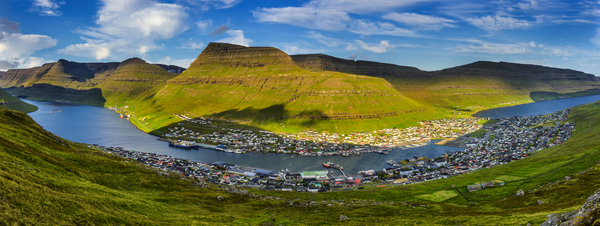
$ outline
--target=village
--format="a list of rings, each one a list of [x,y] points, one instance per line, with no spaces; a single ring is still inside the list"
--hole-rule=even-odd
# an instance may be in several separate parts
[[[134,160],[146,165],[165,171],[175,172],[188,177],[216,184],[229,185],[270,190],[308,192],[342,191],[370,187],[382,187],[409,184],[441,179],[507,163],[527,157],[542,149],[558,145],[566,141],[571,135],[574,127],[573,123],[565,122],[569,112],[569,108],[546,116],[518,116],[502,118],[492,125],[483,126],[479,133],[468,134],[461,137],[461,145],[466,150],[447,153],[434,159],[430,159],[423,156],[415,156],[411,158],[388,161],[390,167],[379,170],[372,169],[348,175],[341,170],[342,175],[335,175],[330,169],[318,171],[290,172],[286,170],[267,170],[229,164],[224,162],[202,163],[151,153],[130,151],[118,148],[95,146],[109,152],[130,160]],[[426,127],[419,129],[406,130],[426,135],[439,134],[443,124],[439,122],[421,123]],[[476,124],[476,119],[462,120],[456,125]],[[284,142],[290,142],[297,139],[283,138]],[[259,140],[255,139],[247,143],[253,143]],[[298,143],[305,145],[309,142]]]
[[[433,139],[455,138],[475,131],[483,127],[479,122],[484,119],[474,118],[460,118],[458,119],[445,119],[419,122],[420,126],[401,129],[393,128],[374,131],[345,134],[311,131],[305,131],[295,134],[281,133],[277,134],[269,131],[256,131],[244,129],[223,128],[219,131],[208,133],[201,133],[185,127],[180,123],[176,126],[168,128],[169,133],[161,135],[175,147],[186,148],[203,148],[242,154],[249,151],[266,153],[271,152],[296,154],[304,156],[322,156],[339,155],[346,156],[374,152],[386,155],[394,146],[403,149],[421,146],[426,142]],[[194,119],[181,115],[177,116],[189,122],[205,125],[210,124],[213,120],[206,118]]]

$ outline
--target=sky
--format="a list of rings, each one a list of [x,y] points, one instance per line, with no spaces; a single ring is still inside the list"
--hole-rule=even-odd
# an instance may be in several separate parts
[[[79,62],[119,62],[132,57],[139,57],[149,62],[176,65],[187,68],[210,42],[222,42],[248,46],[269,46],[278,48],[291,55],[321,53],[345,59],[374,61],[414,67],[429,71],[458,66],[482,60],[532,64],[572,69],[600,76],[600,0],[497,0],[493,1],[475,0],[295,0],[287,1],[207,0],[0,0],[0,71],[15,68],[28,68],[63,59]]]

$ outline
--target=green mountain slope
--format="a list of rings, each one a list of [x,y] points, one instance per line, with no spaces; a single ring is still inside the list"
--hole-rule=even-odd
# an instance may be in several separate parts
[[[298,55],[292,56],[297,65],[303,68],[314,71],[336,71],[384,78],[393,85],[399,91],[407,97],[426,104],[451,109],[472,112],[504,105],[551,99],[560,97],[586,95],[600,93],[600,81],[593,75],[573,70],[543,67],[543,66],[498,62],[488,62],[482,61],[443,70],[429,72],[420,70],[416,68],[374,62],[346,60],[320,54],[313,54],[309,55]]]
[[[268,195],[257,199],[247,195],[236,195],[214,186],[200,188],[174,174],[160,173],[138,164],[133,160],[123,159],[80,144],[69,142],[44,130],[24,113],[0,109],[0,200],[0,222],[11,224],[55,225],[66,224],[188,225],[192,224],[247,225],[330,225],[334,224],[355,225],[375,224],[390,225],[521,225],[542,223],[548,214],[578,209],[592,193],[600,187],[600,165],[600,141],[595,137],[600,128],[592,125],[600,124],[600,105],[590,104],[572,109],[572,120],[577,126],[571,139],[559,146],[544,150],[528,158],[452,178],[405,186],[369,189],[347,192],[331,192],[312,194],[292,192],[267,192],[251,188],[250,192]],[[477,182],[495,179],[507,181],[505,186],[469,193],[464,186]],[[513,196],[520,189],[526,191],[524,196]],[[340,216],[348,216],[347,220],[340,221]],[[225,201],[217,201],[217,196],[222,196]],[[457,188],[464,196],[458,195]]]
[[[171,73],[157,65],[149,64],[138,58],[132,58],[122,62],[115,71],[114,71],[103,81],[99,82],[97,87],[101,89],[103,97],[108,100],[107,104],[122,103],[137,97],[141,94],[155,87],[176,76],[178,74]],[[94,81],[98,81],[100,79],[93,79]]]
[[[11,69],[4,75],[0,74],[0,86],[6,88],[9,93],[26,97],[33,100],[50,101],[58,101],[101,106],[118,103],[135,98],[139,94],[156,86],[175,76],[184,69],[170,65],[154,65],[137,58],[133,58],[119,63],[80,63],[67,61],[62,59],[55,63],[45,65],[41,68],[35,69]],[[28,76],[35,72],[36,76]]]
[[[290,57],[279,49],[268,47],[247,47],[211,42],[193,64],[180,75],[167,81],[166,85],[155,89],[156,93],[136,100],[136,115],[146,120],[151,127],[163,126],[174,121],[164,120],[176,114],[185,114],[246,121],[248,125],[275,131],[295,131],[309,129],[336,131],[370,130],[379,127],[403,127],[402,123],[415,122],[426,118],[443,117],[429,106],[416,103],[395,90],[385,79],[332,72],[312,72],[298,68]]]
[[[4,90],[0,90],[0,107],[7,109],[19,111],[24,112],[32,112],[38,110],[37,106],[32,105],[24,102],[13,96],[7,93]]]

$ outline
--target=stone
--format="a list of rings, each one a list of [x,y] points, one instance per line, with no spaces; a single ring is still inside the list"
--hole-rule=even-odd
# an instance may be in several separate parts
[[[574,226],[593,225],[597,225],[600,221],[600,190],[597,190],[594,194],[589,197],[584,204],[580,209],[561,214],[553,214],[549,215],[547,220],[541,226],[553,226],[557,225],[566,226]]]
[[[523,196],[525,194],[523,190],[522,189],[518,191],[517,192],[515,196]]]
[[[348,220],[349,218],[347,216],[341,215],[339,219],[340,221],[344,220]]]
[[[218,201],[224,201],[224,197],[223,197],[219,195],[217,198]]]

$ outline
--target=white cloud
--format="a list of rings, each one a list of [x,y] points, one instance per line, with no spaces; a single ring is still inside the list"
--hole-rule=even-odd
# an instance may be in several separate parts
[[[46,16],[60,16],[61,12],[57,10],[60,6],[53,0],[34,0],[33,4],[33,8],[32,10],[40,13],[41,15]]]
[[[360,40],[355,40],[360,46],[362,49],[377,53],[383,53],[388,51],[388,49],[392,49],[396,47],[395,45],[391,45],[388,40],[383,40],[378,44],[372,44],[366,43]]]
[[[383,18],[394,21],[399,23],[403,23],[408,25],[417,27],[421,29],[430,30],[438,30],[444,27],[456,27],[450,23],[455,23],[456,21],[439,17],[424,15],[417,14],[413,13],[398,13],[394,12],[383,16]]]
[[[303,27],[311,29],[330,30],[342,30],[346,28],[347,23],[351,21],[351,19],[346,12],[332,11],[310,7],[287,7],[283,8],[263,8],[253,11],[253,16],[257,18],[259,22],[271,22],[288,24],[300,27]]]
[[[204,42],[200,41],[201,42],[194,42],[192,38],[190,38],[190,40],[186,42],[180,47],[177,49],[193,49],[191,50],[201,49],[205,47],[205,46]]]
[[[600,29],[599,27],[596,31],[596,34],[590,41],[597,46],[600,47]]]
[[[0,46],[5,46],[4,48],[0,47],[1,54],[5,56],[16,58],[30,55],[39,50],[50,48],[56,46],[57,40],[45,35],[25,35],[17,33],[9,34],[4,33],[4,38],[0,44]]]
[[[499,13],[494,16],[488,16],[476,18],[467,18],[466,20],[471,24],[475,26],[485,30],[496,31],[510,29],[516,29],[529,27],[533,25],[533,23],[529,21],[525,20],[521,20],[510,17],[503,16]]]
[[[166,57],[157,61],[153,61],[147,60],[149,63],[156,64],[175,65],[180,67],[187,68],[188,68],[193,61],[195,61],[195,58],[185,59],[171,59],[171,57],[167,56]]]
[[[496,55],[530,54],[534,54],[557,57],[569,57],[574,55],[574,50],[567,48],[562,48],[548,47],[544,45],[540,44],[536,44],[535,42],[506,44],[502,43],[491,43],[479,40],[454,40],[457,41],[462,41],[466,42],[475,43],[468,45],[461,45],[451,48],[447,49],[456,52],[461,52],[482,53]]]
[[[372,22],[367,20],[361,19],[362,20],[357,20],[352,23],[350,27],[351,32],[363,35],[389,35],[396,36],[417,37],[421,36],[413,31],[397,27],[390,23],[386,22]]]
[[[340,40],[334,38],[326,37],[319,33],[314,31],[309,31],[307,35],[308,38],[314,39],[318,41],[320,43],[325,45],[329,47],[336,47],[344,43]]]
[[[458,52],[467,52],[482,53],[498,55],[515,54],[522,54],[532,52],[528,49],[529,43],[505,44],[488,43],[484,43],[479,45],[460,45],[456,47],[449,49]]]
[[[184,24],[188,16],[183,6],[172,4],[166,4],[148,0],[103,0],[103,5],[98,12],[96,23],[99,27],[82,30],[75,31],[81,34],[95,38],[96,39],[82,38],[86,43],[71,45],[58,51],[60,53],[86,57],[92,57],[98,60],[106,59],[127,58],[133,55],[143,55],[149,52],[160,48],[154,42],[157,40],[169,39],[178,35],[189,28]],[[122,54],[119,58],[115,54]]]
[[[47,49],[56,46],[57,40],[45,35],[29,34],[23,34],[19,33],[19,23],[12,21],[7,18],[0,17],[0,70],[15,68],[32,67],[39,66],[47,61],[42,58],[34,57],[30,56],[39,50]]]
[[[232,37],[225,38],[220,40],[218,40],[218,42],[234,44],[240,45],[244,46],[249,47],[250,45],[253,41],[249,39],[244,38],[244,35],[242,30],[228,30],[226,33]]]
[[[518,3],[517,5],[520,9],[524,10],[539,9],[540,7],[540,6],[537,1],[538,0],[526,0],[526,1]]]
[[[192,9],[199,9],[202,11],[207,11],[212,7],[213,7],[217,9],[223,9],[230,8],[236,5],[242,1],[240,0],[178,0],[177,2],[190,5],[193,6]]]
[[[253,16],[260,22],[270,22],[287,24],[311,29],[328,30],[346,30],[350,26],[356,27],[358,22],[350,17],[349,14],[367,14],[375,12],[387,12],[393,9],[417,3],[418,2],[428,0],[372,0],[368,1],[360,0],[313,0],[298,7],[266,8],[259,8],[253,11]],[[392,33],[398,34],[403,32],[392,31]],[[384,24],[383,27],[390,27]],[[387,29],[380,26],[380,29]],[[400,28],[395,28],[392,30],[397,30]]]
[[[198,26],[202,33],[206,34],[208,33],[211,28],[212,30],[212,25],[213,21],[210,19],[206,19],[208,20],[202,20],[197,22],[196,25]]]

